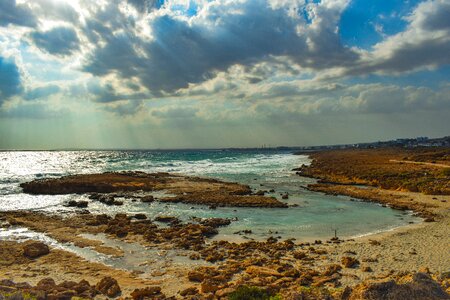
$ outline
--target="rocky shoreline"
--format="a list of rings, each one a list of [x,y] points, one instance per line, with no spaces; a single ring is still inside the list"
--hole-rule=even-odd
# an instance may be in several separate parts
[[[144,202],[153,202],[153,198],[150,193],[147,197],[134,194],[134,192],[148,192],[163,191],[174,196],[162,197],[157,201],[170,202],[176,202],[205,205],[218,206],[251,207],[275,207],[284,208],[288,205],[272,197],[265,197],[263,192],[253,193],[249,186],[236,183],[226,182],[214,179],[185,176],[166,173],[122,172],[112,172],[108,173],[66,176],[61,178],[36,180],[20,184],[25,193],[54,195],[63,194],[90,194],[92,199],[103,201],[107,204],[116,205],[113,198],[118,195],[128,198],[139,199]],[[98,194],[110,195],[110,200],[104,197]]]
[[[58,243],[49,247],[41,242],[0,240],[0,294],[9,297],[28,297],[40,299],[98,298],[153,299],[250,299],[248,295],[258,295],[258,299],[385,299],[387,294],[392,299],[450,299],[450,268],[447,249],[450,224],[450,196],[443,195],[435,196],[407,191],[388,190],[377,187],[359,187],[352,184],[321,182],[308,187],[313,190],[333,194],[341,194],[377,202],[399,209],[413,210],[429,222],[395,231],[353,240],[342,240],[337,237],[309,242],[286,240],[273,236],[264,241],[250,241],[239,243],[212,240],[221,226],[227,226],[234,220],[215,218],[195,218],[184,222],[171,216],[159,216],[152,220],[141,214],[123,214],[107,215],[89,213],[89,204],[77,202],[67,204],[81,209],[64,216],[37,212],[17,211],[0,213],[0,224],[3,229],[27,228],[54,240]],[[22,185],[26,193],[41,194],[88,193],[91,199],[109,205],[121,205],[119,201],[170,201],[217,206],[285,207],[284,203],[251,191],[248,186],[214,180],[161,173],[149,174],[138,172],[67,176],[60,179],[38,180]],[[85,249],[112,259],[132,262],[129,269],[105,265],[60,248],[56,245],[71,245],[79,249]],[[135,247],[124,249],[96,237],[101,237]],[[167,191],[169,197],[157,199],[150,194],[155,191]],[[132,263],[136,257],[144,257],[155,252],[156,258]]]

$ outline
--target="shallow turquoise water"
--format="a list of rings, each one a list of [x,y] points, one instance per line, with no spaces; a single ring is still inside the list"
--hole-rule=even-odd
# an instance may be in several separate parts
[[[194,217],[219,217],[238,218],[229,226],[221,229],[219,238],[238,239],[242,237],[233,233],[244,229],[252,230],[253,234],[246,235],[250,238],[261,239],[271,236],[278,236],[301,239],[328,238],[334,235],[334,229],[342,237],[353,237],[390,229],[421,220],[406,213],[382,207],[376,204],[357,201],[352,201],[347,197],[336,197],[308,191],[302,188],[313,180],[295,175],[291,169],[310,162],[307,156],[295,156],[286,151],[262,150],[249,151],[212,150],[208,151],[63,151],[41,152],[0,152],[0,210],[10,210],[23,209],[65,213],[73,210],[62,206],[66,201],[85,197],[80,195],[36,196],[23,194],[18,184],[37,178],[57,177],[70,174],[126,170],[139,170],[149,172],[159,171],[211,177],[248,184],[254,189],[275,190],[274,196],[280,199],[280,194],[287,192],[291,195],[286,203],[299,205],[285,209],[245,208],[220,208],[212,210],[206,207],[181,204],[174,204],[127,202],[122,207],[110,207],[97,202],[90,203],[89,210],[93,212],[108,213],[124,212],[129,213],[143,212],[152,217],[163,214],[177,216],[184,220]]]

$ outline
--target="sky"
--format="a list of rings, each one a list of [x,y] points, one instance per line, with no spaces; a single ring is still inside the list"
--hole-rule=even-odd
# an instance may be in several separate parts
[[[250,147],[271,146],[301,146],[363,142],[421,136],[438,137],[450,134],[450,0],[124,0],[0,0],[0,149],[128,148],[133,149]]]

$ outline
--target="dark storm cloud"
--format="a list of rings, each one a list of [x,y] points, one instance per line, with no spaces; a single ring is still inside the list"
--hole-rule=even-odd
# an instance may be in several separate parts
[[[128,3],[134,7],[135,7],[138,12],[144,13],[148,13],[148,12],[159,8],[164,4],[164,0],[127,0]]]
[[[6,100],[11,97],[22,92],[21,76],[18,68],[14,61],[6,59],[0,56],[0,105]]]
[[[107,103],[128,100],[140,100],[144,99],[149,98],[149,94],[139,93],[129,93],[125,94],[117,92],[112,84],[105,84],[103,85],[96,82],[88,84],[87,88],[87,92],[94,96],[94,101],[101,103]]]
[[[426,13],[424,12],[423,16],[419,16],[420,18],[420,26],[427,30],[450,30],[450,2],[446,1],[438,1],[434,3],[433,7],[430,7]]]
[[[61,56],[71,55],[75,51],[79,49],[79,45],[80,41],[74,29],[69,27],[57,27],[45,32],[41,32],[37,31],[31,33],[30,36],[31,39],[37,47],[44,51],[54,55],[63,55]]]
[[[191,83],[199,83],[214,77],[217,72],[224,71],[236,64],[247,66],[279,56],[288,57],[300,65],[318,69],[349,64],[358,56],[341,45],[335,29],[340,10],[331,8],[323,13],[323,19],[318,18],[314,29],[310,33],[298,34],[297,26],[306,26],[304,19],[289,17],[285,9],[273,9],[264,1],[249,1],[244,3],[219,3],[209,6],[203,17],[190,22],[184,19],[168,15],[156,16],[150,23],[153,40],[147,41],[137,36],[131,30],[112,35],[110,31],[103,35],[106,45],[95,50],[86,61],[84,70],[98,76],[102,76],[114,72],[124,78],[138,77],[143,85],[156,94],[166,92],[171,93],[178,89],[187,87]],[[108,31],[111,26],[102,26],[92,23],[90,27],[97,27],[103,31]],[[119,24],[130,24],[125,21]],[[306,44],[308,38],[311,45]]]
[[[74,24],[78,23],[79,19],[79,15],[77,11],[67,2],[63,1],[47,0],[35,0],[37,5],[38,5],[36,14],[38,14],[40,18],[50,19],[55,20],[60,20]]]
[[[10,24],[29,27],[35,27],[37,24],[37,20],[30,8],[26,5],[18,5],[15,0],[2,0],[0,3],[0,26],[7,26]]]

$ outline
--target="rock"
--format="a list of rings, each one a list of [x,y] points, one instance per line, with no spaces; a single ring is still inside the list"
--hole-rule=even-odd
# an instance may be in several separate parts
[[[250,266],[244,271],[247,273],[253,276],[261,277],[270,276],[278,277],[282,277],[282,274],[281,274],[277,271],[271,268],[266,267]]]
[[[382,243],[378,242],[380,241],[374,240],[369,239],[369,244],[372,245],[379,245]]]
[[[345,256],[347,257],[342,257],[341,262],[346,268],[351,268],[359,264],[359,262],[356,258]]]
[[[329,265],[323,274],[325,276],[330,276],[334,274],[339,272],[342,268],[340,265],[336,264],[331,264],[333,265]]]
[[[156,295],[161,294],[161,288],[158,286],[150,286],[152,287],[147,287],[143,289],[136,289],[130,294],[133,299],[136,300],[141,300],[147,298],[151,298],[151,297]]]
[[[179,219],[175,217],[170,216],[166,216],[162,215],[164,216],[158,216],[155,218],[155,222],[156,221],[164,223],[168,223],[179,222]]]
[[[48,246],[45,244],[41,242],[31,242],[33,243],[26,244],[23,248],[23,253],[26,257],[31,258],[33,259],[44,255],[49,254],[50,251]]]
[[[188,273],[188,277],[189,281],[196,282],[202,282],[204,280],[205,276],[205,274],[198,271],[191,271]]]
[[[97,283],[96,288],[99,291],[104,295],[108,296],[109,297],[117,297],[121,292],[121,290],[117,282],[114,278],[107,276],[108,277],[104,277],[101,281]]]
[[[371,267],[369,266],[364,266],[360,269],[364,272],[372,272],[373,271]]]
[[[204,280],[201,284],[201,292],[204,293],[212,293],[216,292],[219,288],[219,287],[215,282],[208,280]]]
[[[282,195],[282,199],[288,199],[289,197],[290,196],[286,193],[287,194]]]
[[[229,287],[227,288],[221,289],[216,291],[215,295],[217,298],[221,298],[226,297],[235,291],[235,288]]]
[[[226,226],[232,223],[230,219],[222,218],[207,218],[209,219],[204,219],[199,222],[201,224],[205,226],[209,226],[215,228],[217,228],[222,226]]]
[[[270,244],[275,243],[278,241],[277,238],[271,236],[271,238],[270,236],[267,240],[267,243],[272,243]]]
[[[410,300],[435,299],[450,299],[449,295],[444,291],[440,285],[431,278],[428,274],[422,273],[417,273],[413,275],[412,281],[404,284],[398,284],[392,280],[384,282],[366,282],[358,285],[352,290],[351,294],[348,292],[344,293],[343,300],[365,300],[378,299],[401,300],[407,299]]]
[[[48,292],[54,289],[56,285],[55,281],[51,278],[44,278],[37,283],[36,288],[40,290],[43,290]]]
[[[71,207],[85,208],[88,207],[88,202],[86,201],[80,201],[70,200],[66,205],[66,206]]]
[[[153,196],[149,195],[148,195],[146,196],[145,196],[141,198],[141,202],[146,203],[150,203],[155,201]]]
[[[88,201],[78,201],[77,205],[75,206],[79,208],[84,208],[88,207]]]
[[[307,256],[305,252],[300,251],[297,251],[293,252],[293,255],[295,259],[300,259],[298,260],[305,258]]]
[[[180,295],[184,297],[188,295],[196,295],[200,292],[199,291],[196,287],[191,287],[187,288],[179,292]]]
[[[135,214],[134,217],[134,218],[139,220],[143,220],[147,219],[147,216],[146,215],[142,213],[137,213],[139,214]]]

